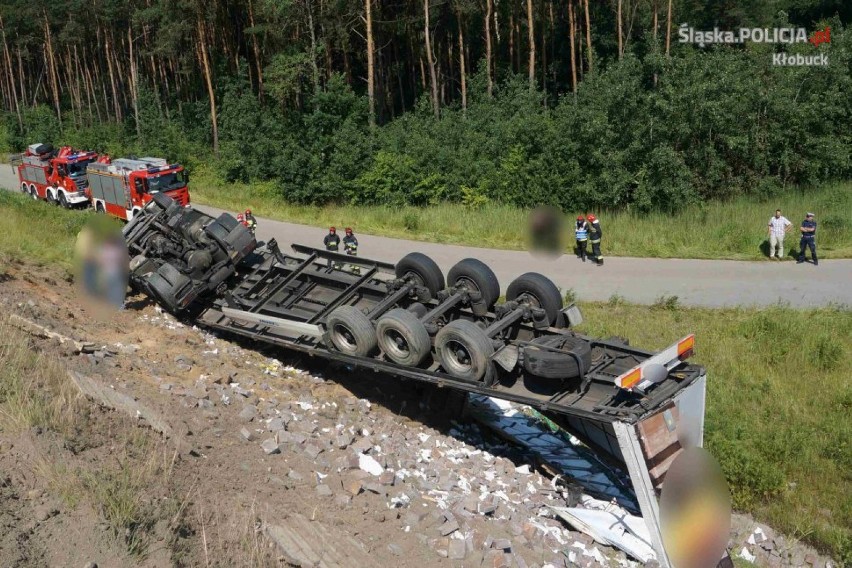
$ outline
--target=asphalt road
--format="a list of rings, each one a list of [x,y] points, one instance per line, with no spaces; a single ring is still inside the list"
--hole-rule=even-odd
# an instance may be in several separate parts
[[[852,307],[852,260],[823,260],[817,267],[809,263],[798,265],[792,260],[781,262],[761,262],[607,257],[604,266],[599,267],[589,262],[584,263],[570,254],[556,259],[541,258],[524,251],[513,251],[431,243],[358,234],[359,253],[365,257],[394,263],[409,252],[418,251],[432,257],[446,273],[453,264],[464,258],[474,257],[488,264],[497,275],[504,293],[510,282],[520,274],[531,271],[540,272],[551,278],[562,290],[573,289],[579,299],[604,301],[616,294],[631,302],[651,304],[661,296],[676,296],[683,305],[713,307],[736,306],[766,306],[781,302],[796,307],[824,306],[833,303]],[[265,240],[274,237],[285,252],[292,242],[321,248],[326,229],[258,218],[258,238]],[[9,165],[0,167],[0,188],[16,190],[20,184]],[[223,210],[199,205],[201,210],[217,216]],[[789,236],[786,244],[798,240],[796,236]],[[606,239],[603,238],[603,252],[606,257]],[[764,219],[754,219],[755,224],[764,223]]]

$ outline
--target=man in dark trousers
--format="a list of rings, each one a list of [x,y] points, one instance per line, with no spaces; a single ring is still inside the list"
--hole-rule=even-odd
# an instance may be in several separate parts
[[[324,245],[327,251],[334,252],[339,252],[340,238],[336,233],[336,229],[333,225],[329,230],[329,232],[324,239]],[[330,259],[328,261],[328,267],[331,268],[333,266],[338,270],[341,266]]]
[[[581,214],[577,219],[575,227],[575,236],[578,256],[585,262],[587,257],[588,231],[588,224],[583,216]]]
[[[592,245],[592,257],[596,262],[598,266],[602,266],[604,261],[601,252],[600,244],[602,236],[602,230],[599,221],[594,214],[589,214],[587,217],[589,228],[589,240]]]
[[[353,233],[351,228],[347,227],[345,230],[345,235],[343,241],[345,251],[347,255],[353,256],[357,256],[358,242]],[[360,274],[360,267],[356,265],[352,265],[352,272],[355,274]]]
[[[800,247],[800,251],[797,263],[801,263],[805,262],[805,257],[806,247],[810,248],[813,263],[816,267],[818,264],[818,260],[816,252],[815,237],[817,228],[817,224],[814,218],[814,213],[808,212],[805,219],[802,223],[800,228],[801,234]]]

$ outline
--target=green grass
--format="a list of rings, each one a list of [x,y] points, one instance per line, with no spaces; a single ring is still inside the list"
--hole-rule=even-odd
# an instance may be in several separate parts
[[[836,307],[804,311],[781,306],[764,309],[731,309],[719,310],[677,307],[676,299],[661,298],[655,306],[637,306],[620,302],[582,303],[586,323],[580,329],[591,335],[628,337],[634,345],[658,350],[689,333],[696,332],[696,354],[693,361],[707,367],[708,381],[705,444],[720,462],[729,481],[736,509],[749,512],[784,533],[811,542],[847,564],[852,563],[852,394],[852,310]]]
[[[753,260],[765,258],[768,247],[766,227],[769,218],[779,206],[797,227],[807,211],[815,211],[819,225],[818,252],[822,258],[852,258],[852,181],[825,186],[809,192],[791,192],[771,200],[743,198],[723,203],[718,202],[684,208],[672,215],[660,213],[598,212],[604,230],[603,253],[609,256]],[[357,233],[481,247],[519,250],[527,248],[526,228],[528,224],[528,212],[514,207],[493,204],[474,209],[452,204],[424,207],[356,206],[299,206],[282,201],[273,183],[223,185],[212,173],[202,170],[194,176],[191,189],[193,201],[236,212],[250,207],[256,215],[278,220],[316,226],[352,226]],[[798,231],[793,231],[784,243],[788,251],[798,247]],[[569,235],[566,228],[569,246],[573,246],[573,234]]]
[[[41,202],[35,202],[20,194],[0,190],[0,254],[4,254],[6,260],[27,261],[45,265],[55,264],[69,271],[73,265],[73,247],[76,236],[86,222],[94,216],[92,212],[80,211],[69,211]]]

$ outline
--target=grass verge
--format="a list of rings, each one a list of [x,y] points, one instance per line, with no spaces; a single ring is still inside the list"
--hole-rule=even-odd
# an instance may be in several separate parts
[[[809,192],[794,191],[769,200],[746,198],[682,208],[675,213],[598,212],[604,232],[603,251],[606,256],[751,260],[766,258],[768,253],[767,221],[779,206],[797,228],[807,211],[816,212],[818,224],[818,253],[823,258],[852,258],[852,181],[825,186]],[[193,201],[235,212],[250,207],[256,215],[272,219],[316,226],[351,226],[359,233],[433,242],[469,245],[477,247],[520,250],[527,248],[528,212],[518,208],[490,203],[475,209],[453,204],[426,207],[364,206],[299,206],[282,201],[273,183],[239,184],[224,184],[203,169],[193,177],[192,195]],[[798,250],[798,230],[793,230],[784,243],[789,255]],[[569,246],[573,246],[573,232],[569,236],[566,228]]]
[[[695,361],[707,367],[708,381],[705,444],[720,462],[730,484],[736,509],[750,512],[774,528],[819,546],[847,565],[852,564],[852,424],[852,378],[852,311],[840,308],[801,310],[778,306],[767,309],[729,309],[719,310],[679,307],[675,298],[662,298],[653,306],[637,306],[618,301],[581,304],[586,320],[581,329],[590,335],[626,337],[641,348],[660,349],[693,331],[697,338]]]
[[[37,456],[31,467],[70,508],[86,502],[100,513],[118,539],[123,541],[129,553],[139,559],[146,555],[150,537],[156,523],[170,514],[152,495],[152,487],[167,483],[170,475],[172,455],[146,433],[139,430],[128,420],[128,424],[112,442],[118,450],[106,461],[91,461],[70,465],[53,454]],[[29,337],[2,318],[0,322],[0,377],[0,430],[23,431],[34,428],[59,435],[65,448],[85,449],[96,436],[88,429],[98,427],[90,423],[91,407],[68,378],[65,369],[54,357],[32,349]]]

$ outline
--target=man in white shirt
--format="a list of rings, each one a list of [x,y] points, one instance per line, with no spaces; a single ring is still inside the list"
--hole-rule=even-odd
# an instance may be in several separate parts
[[[773,217],[771,217],[768,224],[769,238],[770,242],[769,255],[770,259],[783,260],[784,248],[783,244],[785,235],[790,230],[792,223],[786,217],[782,216],[780,208],[778,209]],[[775,256],[776,244],[777,246],[777,257]]]

